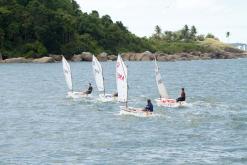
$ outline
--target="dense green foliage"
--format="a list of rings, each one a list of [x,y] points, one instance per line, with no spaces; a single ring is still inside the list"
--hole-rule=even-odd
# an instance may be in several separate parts
[[[84,13],[79,9],[79,5],[73,0],[0,0],[0,52],[6,56],[11,57],[16,56],[37,57],[49,54],[63,54],[70,55],[86,51],[97,53],[104,51],[108,53],[117,53],[125,51],[134,51],[138,52],[152,49],[147,40],[139,38],[128,31],[126,27],[120,22],[113,22],[110,17],[107,15],[100,17],[97,11],[93,11],[91,14]]]
[[[80,53],[84,51],[89,51],[93,53],[97,53],[104,52],[117,54],[118,53],[131,51],[132,52],[142,52],[148,50],[152,52],[157,51],[161,51],[167,53],[188,52],[195,51],[212,51],[208,48],[209,47],[199,43],[205,40],[204,35],[197,35],[197,30],[193,25],[190,29],[186,24],[181,30],[173,32],[169,31],[162,32],[161,28],[158,26],[155,27],[155,34],[149,38],[140,38],[131,33],[120,21],[113,22],[108,14],[100,17],[98,11],[92,11],[90,14],[82,12],[75,0],[0,0],[0,53],[7,57],[23,56],[36,58],[44,56],[48,54],[63,54],[68,56]],[[215,38],[212,34],[208,34],[206,38]]]

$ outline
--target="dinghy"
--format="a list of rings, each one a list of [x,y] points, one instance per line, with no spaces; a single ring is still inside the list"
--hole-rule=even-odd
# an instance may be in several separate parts
[[[156,82],[158,90],[160,97],[160,98],[155,99],[156,102],[158,106],[170,107],[174,108],[179,107],[183,107],[187,105],[188,104],[184,101],[180,102],[178,102],[174,99],[169,98],[169,96],[166,88],[162,80],[158,65],[156,59],[155,60],[155,74]]]
[[[77,92],[73,91],[72,75],[71,71],[70,66],[66,59],[62,56],[63,72],[64,72],[65,80],[67,84],[69,90],[67,94],[67,97],[72,98],[82,98],[90,96],[88,95],[83,92]]]
[[[120,102],[124,102],[125,104],[125,106],[120,106],[120,114],[128,115],[132,115],[140,117],[144,116],[148,116],[152,115],[152,112],[143,111],[143,109],[141,108],[128,107],[128,73],[127,68],[122,59],[120,55],[118,55],[118,57],[116,65],[116,78],[117,82],[118,100]]]
[[[111,94],[106,94],[105,92],[104,79],[103,74],[103,70],[101,65],[95,56],[93,56],[92,61],[92,66],[94,75],[97,88],[100,93],[101,91],[101,94],[99,94],[99,100],[105,102],[115,101],[118,98],[116,97],[115,97]]]

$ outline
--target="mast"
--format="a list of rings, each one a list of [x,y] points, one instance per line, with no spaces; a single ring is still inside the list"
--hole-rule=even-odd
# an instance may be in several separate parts
[[[125,107],[126,106],[127,109],[128,107],[128,79],[126,75],[127,90],[127,94],[126,103]],[[125,71],[128,73],[128,70]],[[127,70],[127,65],[126,68]]]
[[[70,72],[71,78],[72,88],[71,92],[73,92],[73,77],[71,69],[72,70],[70,67]]]
[[[104,97],[105,95],[105,83],[104,78],[103,69],[102,67],[102,72],[103,82],[104,92],[103,90],[104,93]]]

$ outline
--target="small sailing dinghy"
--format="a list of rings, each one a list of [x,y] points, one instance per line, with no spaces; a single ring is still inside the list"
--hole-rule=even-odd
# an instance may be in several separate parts
[[[117,82],[118,100],[120,102],[124,102],[125,104],[125,106],[120,106],[120,114],[128,115],[132,115],[140,117],[141,116],[148,116],[152,115],[152,112],[143,111],[143,109],[142,108],[138,108],[130,107],[128,105],[128,73],[127,68],[122,59],[120,55],[118,55],[118,57],[116,65],[116,78]]]
[[[160,98],[155,99],[156,102],[158,106],[171,107],[173,108],[186,106],[188,104],[184,101],[180,102],[178,102],[174,99],[169,98],[169,96],[166,88],[162,80],[158,65],[156,59],[155,60],[155,74],[156,82],[158,90],[160,97]]]
[[[88,95],[83,92],[77,92],[73,91],[72,75],[71,71],[70,66],[66,59],[62,56],[63,72],[64,72],[65,80],[67,84],[69,90],[67,94],[67,97],[72,98],[82,98],[90,96]]]
[[[92,66],[94,75],[97,88],[99,92],[104,92],[100,94],[99,95],[100,101],[107,102],[114,101],[118,98],[116,97],[115,97],[111,94],[106,94],[105,92],[104,79],[103,75],[103,71],[102,67],[100,63],[95,56],[93,56],[92,61]]]

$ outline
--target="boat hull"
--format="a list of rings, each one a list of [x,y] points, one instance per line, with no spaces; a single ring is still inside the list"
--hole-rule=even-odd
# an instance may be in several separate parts
[[[187,105],[188,104],[184,101],[178,102],[174,99],[167,99],[163,98],[162,98],[155,99],[156,102],[158,106],[168,107],[173,108],[186,107]]]
[[[112,94],[99,94],[99,100],[103,102],[110,102],[117,101],[117,97],[112,96]]]
[[[90,95],[83,93],[85,92],[68,92],[67,95],[68,98],[78,99],[81,98],[86,98],[92,96],[89,94]]]
[[[143,111],[143,110],[142,108],[138,108],[130,107],[120,106],[120,115],[130,115],[140,117],[148,117],[153,115],[153,112]]]

